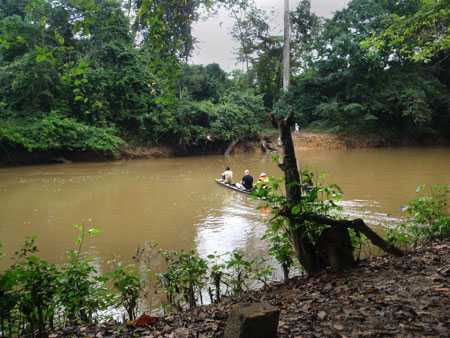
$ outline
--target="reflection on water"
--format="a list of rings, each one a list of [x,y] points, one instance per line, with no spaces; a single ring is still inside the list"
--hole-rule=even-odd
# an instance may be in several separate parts
[[[20,246],[26,236],[38,235],[38,244],[42,257],[58,263],[62,260],[66,249],[72,246],[76,234],[70,225],[81,222],[98,226],[103,232],[95,241],[87,243],[103,261],[112,257],[128,260],[134,254],[137,247],[147,240],[159,243],[163,249],[197,249],[201,256],[216,252],[221,254],[239,247],[253,255],[257,255],[266,248],[260,239],[265,229],[264,216],[256,207],[258,202],[236,192],[222,188],[212,181],[229,164],[237,177],[248,167],[256,177],[262,171],[278,176],[280,172],[269,156],[254,154],[245,154],[229,157],[213,156],[104,163],[73,164],[8,168],[0,168],[0,241],[9,255]],[[317,172],[328,172],[325,181],[339,183],[345,194],[342,204],[350,217],[362,217],[371,224],[387,226],[398,219],[402,203],[414,196],[418,184],[450,183],[450,148],[400,148],[396,149],[363,149],[348,151],[304,151],[300,154],[301,164]],[[0,266],[5,266],[10,262],[4,260]]]
[[[360,200],[357,199],[353,200],[344,200],[339,202],[339,204],[343,209],[343,214],[348,218],[362,218],[368,224],[380,227],[390,227],[398,223],[401,219],[400,217],[396,217],[387,213],[383,212],[380,203],[376,201]]]
[[[257,251],[264,248],[264,243],[260,240],[263,235],[265,229],[264,220],[256,209],[257,202],[252,200],[246,195],[241,194],[231,191],[224,191],[225,196],[223,208],[217,210],[213,210],[203,219],[198,224],[198,229],[196,241],[197,250],[200,255],[205,256],[209,254],[223,254],[231,251],[235,249],[246,249],[247,246],[251,246],[253,251]]]

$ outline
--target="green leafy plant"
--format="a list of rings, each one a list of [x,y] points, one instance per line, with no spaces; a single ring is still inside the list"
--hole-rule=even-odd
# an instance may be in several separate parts
[[[129,320],[134,320],[137,314],[139,298],[143,287],[138,271],[134,265],[129,265],[125,266],[119,262],[113,271],[108,274],[110,280],[114,288],[119,294],[119,299],[118,304],[126,310]]]
[[[269,277],[271,276],[272,272],[271,268],[265,265],[265,260],[261,258],[257,258],[252,260],[245,257],[244,253],[241,251],[236,249],[227,255],[227,257],[224,262],[225,274],[223,280],[223,282],[229,290],[233,296],[240,296],[244,291],[248,290],[251,285],[257,281],[258,281],[266,285]]]
[[[166,261],[167,269],[165,272],[159,274],[161,285],[165,289],[169,303],[178,309],[182,309],[183,304],[188,304],[190,308],[196,307],[199,298],[202,303],[202,288],[204,287],[206,274],[208,269],[207,261],[193,252],[177,251],[163,251],[162,254]]]
[[[209,261],[209,279],[208,292],[210,297],[211,303],[216,303],[220,301],[222,297],[222,288],[223,278],[225,274],[225,265],[222,260],[222,256],[220,255],[211,254],[207,257]]]
[[[14,267],[10,267],[4,271],[0,272],[0,329],[1,337],[12,337],[15,331],[16,327],[17,314],[14,310],[18,302],[20,296],[17,291],[16,286],[18,281],[17,278],[17,272]],[[0,242],[0,260],[3,258],[2,245]]]
[[[84,124],[55,112],[53,112],[40,119],[31,118],[16,120],[0,120],[0,140],[13,147],[20,147],[30,152],[35,151],[51,151],[64,149],[85,151],[87,150],[108,153],[116,153],[123,142],[120,138],[116,136],[116,130],[109,128],[98,128]]]
[[[300,222],[293,227],[289,222],[286,213],[296,216],[303,214],[313,213],[323,215],[338,215],[342,209],[337,202],[342,198],[342,193],[340,189],[337,185],[325,185],[321,183],[321,179],[316,177],[312,170],[304,169],[301,173],[301,180],[303,195],[299,202],[294,205],[288,205],[287,200],[282,190],[283,180],[270,177],[268,182],[258,183],[253,196],[263,201],[261,207],[270,208],[272,216],[269,220],[269,227],[263,237],[269,244],[269,253],[281,264],[284,274],[285,281],[288,279],[290,267],[293,265],[294,245],[293,235],[297,229],[296,227],[301,227],[314,244],[316,243],[327,226],[308,221]]]
[[[87,236],[94,236],[98,234],[99,230],[95,228],[87,228],[82,224],[78,224],[73,227],[79,232],[76,241],[77,249],[70,250],[67,255],[67,262],[62,265],[61,270],[61,277],[59,280],[59,301],[63,309],[66,318],[71,322],[79,322],[88,323],[92,322],[94,315],[100,310],[106,309],[112,303],[112,297],[106,286],[106,277],[99,274],[93,263],[92,258],[83,254],[82,248]]]
[[[434,185],[428,188],[424,185],[416,188],[417,197],[408,202],[402,210],[406,215],[406,221],[392,228],[387,229],[386,234],[387,239],[395,243],[405,245],[412,244],[414,247],[418,242],[432,239],[445,237],[450,235],[450,216],[447,209],[448,205],[448,199],[450,192],[450,187],[443,185]]]
[[[25,324],[20,330],[20,334],[37,335],[44,338],[48,333],[49,329],[53,326],[53,319],[56,308],[55,300],[58,290],[58,283],[59,273],[56,266],[45,261],[36,256],[37,249],[34,237],[26,240],[24,245],[15,255],[16,261],[7,274],[4,286],[9,287],[9,299],[11,303],[6,304],[10,306],[9,313],[11,315],[12,306],[17,305],[17,309],[19,313],[19,320],[24,320]]]
[[[293,256],[294,258],[294,253],[291,242],[286,232],[277,231],[283,226],[279,225],[269,227],[262,238],[268,242],[269,248],[269,254],[276,259],[277,262],[281,265],[283,272],[284,280],[287,281],[289,280],[289,273],[291,268],[294,263]],[[283,221],[282,219],[277,221]]]

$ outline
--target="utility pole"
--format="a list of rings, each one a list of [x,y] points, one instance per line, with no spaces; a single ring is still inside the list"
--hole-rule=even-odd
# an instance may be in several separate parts
[[[290,28],[289,5],[289,0],[284,0],[284,37],[283,60],[283,89],[286,93],[288,91],[290,83]]]

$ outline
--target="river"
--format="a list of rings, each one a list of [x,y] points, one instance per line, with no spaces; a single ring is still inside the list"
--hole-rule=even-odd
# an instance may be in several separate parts
[[[221,156],[207,156],[96,163],[83,163],[0,168],[0,240],[7,257],[19,248],[27,236],[36,235],[41,257],[54,262],[61,262],[67,249],[74,246],[75,232],[72,225],[78,223],[94,225],[102,230],[101,235],[86,243],[86,247],[102,261],[114,258],[130,261],[137,248],[146,241],[157,242],[163,249],[195,249],[203,256],[213,252],[222,253],[241,248],[254,256],[265,250],[264,242],[260,239],[265,229],[264,213],[255,209],[258,203],[245,195],[221,187],[212,181],[228,164],[239,177],[244,169],[250,169],[255,176],[263,171],[275,176],[280,175],[280,171],[269,155],[255,154],[234,155],[228,158]],[[392,148],[341,150],[308,150],[298,153],[301,163],[314,171],[327,173],[325,180],[339,184],[344,192],[343,204],[348,214],[365,218],[369,224],[387,226],[400,216],[401,205],[414,196],[417,184],[450,184],[450,148]],[[5,267],[10,261],[3,258],[0,267]]]

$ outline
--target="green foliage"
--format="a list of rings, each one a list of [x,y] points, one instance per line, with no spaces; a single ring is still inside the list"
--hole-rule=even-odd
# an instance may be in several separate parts
[[[68,252],[67,262],[61,268],[61,277],[59,281],[59,291],[58,295],[59,301],[64,310],[64,314],[70,323],[91,323],[96,313],[100,310],[106,309],[111,303],[111,297],[106,287],[106,278],[98,274],[91,258],[85,256],[77,251],[73,250]]]
[[[261,283],[265,286],[272,275],[272,268],[267,265],[265,259],[260,257],[253,259],[248,259],[241,250],[236,249],[231,252],[226,253],[222,255],[208,255],[209,265],[209,281],[210,285],[208,290],[212,302],[219,302],[223,295],[236,296],[240,296],[244,292],[257,283]],[[215,292],[212,292],[213,288]]]
[[[282,267],[284,275],[284,279],[286,282],[289,278],[289,273],[291,268],[294,263],[293,256],[294,258],[294,251],[291,242],[287,233],[277,230],[283,227],[280,225],[269,227],[262,238],[268,242],[269,248],[269,254],[276,259],[276,260]],[[275,220],[282,223],[285,220]]]
[[[271,275],[272,271],[271,268],[265,266],[265,260],[256,258],[252,260],[245,257],[244,253],[239,250],[233,250],[228,256],[224,263],[224,267],[226,272],[224,280],[224,284],[229,287],[232,295],[239,296],[245,291],[256,281],[266,284],[267,280]]]
[[[113,271],[109,274],[109,278],[111,281],[114,288],[119,294],[119,300],[118,304],[124,307],[128,315],[128,320],[133,320],[136,318],[139,298],[142,290],[141,278],[135,266],[131,265],[125,266],[119,262]]]
[[[0,324],[1,336],[4,337],[8,336],[11,337],[13,336],[13,332],[16,319],[16,314],[14,311],[18,303],[20,296],[15,288],[17,284],[18,279],[17,270],[10,268],[0,274]]]
[[[254,4],[250,4],[241,9],[240,13],[234,13],[235,22],[232,33],[233,38],[240,42],[240,48],[238,54],[239,59],[246,64],[248,74],[249,74],[248,84],[255,88],[257,92],[263,96],[264,104],[269,110],[278,99],[281,85],[282,38],[271,34],[268,22],[269,14],[260,9],[256,8]]]
[[[293,64],[300,67],[294,75],[288,101],[297,121],[301,126],[341,133],[364,134],[377,134],[386,138],[405,137],[416,139],[433,137],[438,134],[447,135],[446,126],[450,120],[449,102],[450,98],[448,77],[449,65],[446,60],[448,37],[446,21],[448,11],[443,1],[422,2],[414,0],[398,2],[387,2],[372,0],[352,0],[343,10],[336,12],[331,19],[323,21],[308,13],[308,1],[303,1],[293,13],[293,39],[305,39],[300,43],[293,42]],[[432,52],[433,56],[424,56]]]
[[[410,244],[415,245],[420,242],[436,238],[446,237],[450,236],[450,215],[448,212],[448,199],[450,195],[450,187],[442,185],[434,185],[428,188],[424,186],[419,186],[416,191],[419,196],[409,201],[403,209],[406,215],[406,221],[392,228],[386,229],[386,236],[389,241],[398,244],[406,245]]]
[[[58,300],[64,310],[65,317],[72,323],[91,323],[95,314],[100,310],[105,309],[111,304],[111,296],[106,287],[106,277],[99,274],[91,257],[87,256],[82,253],[82,248],[87,236],[92,237],[98,235],[99,230],[94,227],[88,229],[82,224],[73,225],[78,233],[75,243],[79,248],[67,252],[67,262],[62,265],[61,270],[61,277],[59,280],[59,287]]]
[[[58,272],[55,266],[35,256],[28,256],[23,261],[15,267],[17,274],[17,281],[20,286],[18,292],[20,296],[18,304],[21,313],[25,315],[25,319],[29,325],[26,331],[31,333],[38,329],[40,335],[43,335],[51,326],[55,310],[54,298],[57,293],[57,288]]]
[[[293,223],[289,221],[289,217],[301,217],[302,214],[316,214],[323,215],[338,216],[342,208],[337,204],[343,195],[340,189],[337,185],[326,185],[321,182],[320,178],[316,178],[312,171],[304,169],[301,173],[302,198],[294,205],[289,205],[283,191],[282,186],[283,180],[270,177],[268,182],[262,183],[258,183],[253,196],[264,201],[261,207],[270,208],[272,215],[269,221],[269,226],[263,238],[268,241],[269,247],[269,253],[280,263],[283,269],[286,280],[289,274],[289,270],[293,263],[292,257],[293,253],[293,234],[298,230],[302,230],[314,244],[318,241],[322,232],[327,226],[308,221],[301,221]]]
[[[176,309],[181,310],[187,305],[191,308],[197,305],[199,300],[203,304],[203,294],[207,291],[212,302],[217,302],[221,300],[224,295],[239,296],[246,290],[258,283],[266,285],[268,280],[271,276],[272,270],[266,264],[265,260],[261,258],[249,259],[239,250],[234,250],[233,252],[220,255],[208,255],[207,260],[200,257],[193,252],[177,251],[163,251],[162,254],[166,262],[166,270],[158,275],[162,286],[166,294],[169,304]]]
[[[186,252],[182,251],[178,252],[174,251],[165,251],[161,253],[165,259],[167,266],[167,270],[159,275],[162,287],[165,289],[169,303],[179,309],[181,309],[183,302],[187,303],[191,308],[196,306],[197,302],[202,296],[201,291],[204,284],[204,279],[208,269],[207,261],[197,255],[193,252]]]
[[[219,104],[209,107],[207,113],[220,116],[224,107],[219,101],[224,100],[230,84],[225,72],[216,64],[205,66],[189,66],[185,64],[195,45],[190,28],[204,10],[209,11],[219,4],[232,8],[236,1],[126,1],[115,0],[43,1],[7,2],[0,8],[0,141],[8,146],[7,151],[24,150],[29,152],[74,151],[93,151],[110,154],[117,152],[124,139],[137,144],[171,143],[178,136],[194,144],[205,137],[204,128],[191,128],[176,124],[185,120],[183,108],[185,100],[208,101]],[[215,142],[219,144],[228,141],[227,135],[218,134]],[[244,119],[245,127],[257,129],[261,126]],[[233,107],[233,115],[242,113]]]
[[[209,100],[215,103],[217,103],[226,90],[229,88],[230,84],[226,73],[222,70],[218,64],[210,64],[205,67],[201,65],[183,65],[182,69],[182,73],[179,80],[180,96],[184,97],[186,94],[189,99],[196,101],[200,101]]]
[[[234,91],[229,91],[216,105],[209,101],[198,102],[190,101],[180,101],[176,109],[175,122],[172,126],[173,132],[179,144],[187,146],[195,146],[204,145],[213,142],[227,142],[239,139],[251,139],[255,137],[261,129],[265,116],[261,97],[253,95],[251,92],[238,93]]]
[[[358,134],[380,134],[386,138],[400,137],[421,138],[447,133],[442,126],[448,122],[449,93],[445,78],[445,69],[436,72],[426,63],[412,64],[394,51],[383,48],[376,53],[362,47],[363,42],[374,34],[382,34],[386,29],[386,17],[392,15],[413,15],[417,10],[416,1],[404,1],[402,6],[370,0],[352,0],[346,8],[336,13],[333,18],[324,23],[320,33],[311,43],[318,53],[317,57],[310,60],[305,71],[294,79],[289,101],[296,114],[296,120],[303,126],[309,126],[334,132]]]
[[[99,128],[80,123],[71,118],[65,117],[57,113],[51,113],[39,119],[35,118],[30,119],[10,120],[0,121],[0,141],[13,148],[20,147],[30,151],[47,151],[64,150],[95,151],[105,153],[116,153],[123,142],[112,128]]]
[[[384,31],[365,40],[362,45],[366,48],[372,48],[378,51],[387,49],[411,60],[416,61],[429,61],[435,58],[445,57],[446,53],[450,50],[450,32],[449,28],[450,16],[450,4],[448,0],[423,0],[421,1],[411,1],[419,4],[414,12],[410,13],[392,13],[386,19],[386,27]]]
[[[57,294],[59,273],[55,265],[49,263],[36,256],[37,249],[33,238],[25,241],[24,247],[15,254],[15,263],[2,274],[0,278],[0,292],[5,298],[1,297],[2,307],[2,329],[5,329],[3,335],[6,331],[3,319],[8,323],[8,330],[10,334],[16,333],[34,336],[34,335],[45,336],[52,324],[56,309],[56,305],[54,299]],[[18,333],[18,322],[25,323]]]
[[[23,247],[15,253],[15,263],[0,274],[0,323],[3,336],[18,336],[45,337],[56,326],[64,326],[68,319],[70,323],[91,322],[93,317],[112,303],[110,294],[106,287],[106,278],[100,275],[91,258],[83,255],[80,251],[86,236],[95,236],[99,231],[95,228],[88,229],[81,225],[77,225],[78,235],[76,242],[79,250],[69,250],[67,257],[68,261],[59,267],[38,257],[34,238],[27,239]]]

